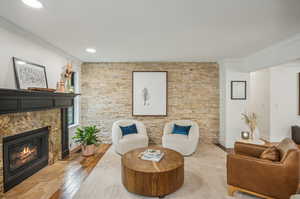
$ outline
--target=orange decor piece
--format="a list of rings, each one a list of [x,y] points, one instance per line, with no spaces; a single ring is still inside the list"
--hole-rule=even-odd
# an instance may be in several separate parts
[[[57,83],[57,87],[56,92],[65,92],[65,84],[63,80],[62,80],[58,82]]]

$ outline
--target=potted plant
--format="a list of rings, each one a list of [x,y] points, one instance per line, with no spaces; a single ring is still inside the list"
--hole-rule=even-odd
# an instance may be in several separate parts
[[[100,131],[95,127],[97,126],[88,126],[81,128],[77,128],[75,136],[71,139],[74,139],[76,143],[80,143],[82,148],[82,155],[85,156],[90,156],[94,154],[95,152],[95,146],[99,141],[97,135],[97,133]]]

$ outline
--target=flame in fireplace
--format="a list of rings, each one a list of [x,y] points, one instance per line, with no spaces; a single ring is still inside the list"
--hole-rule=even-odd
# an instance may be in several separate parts
[[[20,155],[21,155],[21,158],[25,158],[35,151],[35,149],[29,149],[31,148],[27,146],[23,148],[23,150]]]
[[[22,153],[22,155],[25,155],[29,153],[30,151],[29,147],[24,147]]]
[[[19,167],[33,160],[38,158],[38,146],[36,146],[32,144],[28,144],[21,146],[18,150],[18,148],[10,154],[10,160],[11,158],[10,164],[10,168],[14,169]]]

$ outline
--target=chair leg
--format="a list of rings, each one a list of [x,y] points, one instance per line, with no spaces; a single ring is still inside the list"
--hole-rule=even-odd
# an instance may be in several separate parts
[[[229,185],[228,186],[228,194],[229,196],[233,196],[234,194],[237,190],[237,188],[233,186]]]
[[[248,194],[256,196],[261,198],[268,199],[275,199],[275,198],[268,196],[264,195],[254,192],[244,189],[230,185],[228,185],[228,195],[230,196],[234,196],[234,193],[237,191],[243,192]]]

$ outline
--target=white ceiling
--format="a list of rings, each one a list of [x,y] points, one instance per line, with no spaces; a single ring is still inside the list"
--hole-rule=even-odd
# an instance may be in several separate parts
[[[201,60],[214,60],[226,58],[238,58],[246,56],[279,41],[300,33],[300,0],[41,0],[45,7],[40,10],[35,10],[23,4],[21,0],[0,0],[0,15],[10,21],[40,37],[57,47],[84,61],[111,61],[116,60],[123,61],[160,61]],[[97,49],[97,53],[92,55],[85,52],[86,47],[93,47]]]

